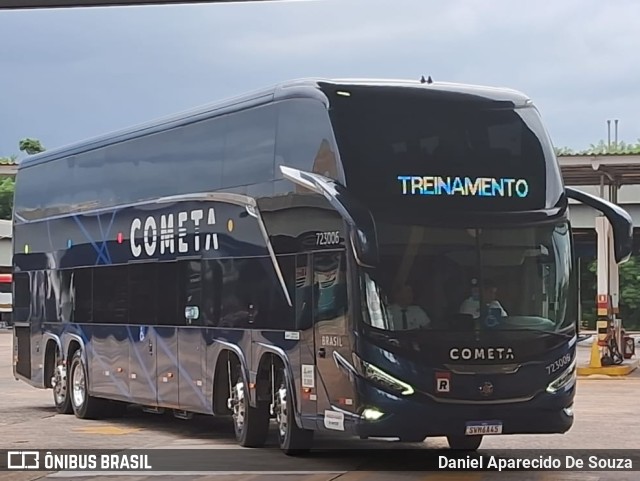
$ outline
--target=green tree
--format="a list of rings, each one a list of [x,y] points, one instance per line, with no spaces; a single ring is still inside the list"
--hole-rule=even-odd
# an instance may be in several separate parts
[[[557,156],[562,155],[570,155],[575,154],[575,151],[572,149],[568,147],[556,147],[555,149],[555,153]]]
[[[10,177],[5,177],[0,180],[0,219],[10,220],[12,218],[12,214],[14,191],[15,184],[13,179]]]
[[[12,177],[0,177],[0,219],[10,220],[12,217],[12,212],[14,188],[14,181]],[[15,164],[17,161],[17,156],[14,155],[0,158],[0,164]]]
[[[36,139],[26,138],[19,141],[19,150],[25,152],[30,155],[36,154],[42,152],[46,150],[42,145],[40,141]]]
[[[640,154],[640,139],[638,139],[636,143],[627,143],[623,141],[609,143],[603,140],[601,140],[595,144],[591,144],[587,149],[576,151],[574,149],[567,147],[556,147],[555,149],[556,155],[569,155],[573,154],[586,155],[620,154]]]
[[[635,143],[628,144],[622,141],[608,145],[604,140],[600,140],[598,144],[593,144],[587,149],[587,153],[600,154],[636,154],[640,153],[640,139],[638,139],[638,142],[634,144]]]
[[[5,219],[9,220],[12,218],[13,202],[15,186],[14,178],[11,176],[0,177],[0,219]],[[19,150],[30,155],[46,151],[39,140],[31,138],[26,138],[19,141]],[[17,164],[18,158],[15,154],[10,156],[0,157],[0,164]]]

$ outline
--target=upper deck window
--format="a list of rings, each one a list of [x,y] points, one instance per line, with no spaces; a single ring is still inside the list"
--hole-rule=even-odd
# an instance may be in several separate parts
[[[331,115],[349,189],[374,210],[396,208],[400,205],[424,208],[456,207],[475,210],[508,210],[515,211],[544,208],[547,166],[549,147],[547,137],[534,107],[516,108],[511,104],[468,95],[452,95],[418,89],[376,88],[359,88],[348,96],[337,96],[333,100]]]

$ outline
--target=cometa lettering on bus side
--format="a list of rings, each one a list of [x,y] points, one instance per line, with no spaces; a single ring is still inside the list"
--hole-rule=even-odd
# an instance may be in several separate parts
[[[455,360],[510,360],[514,359],[514,354],[512,348],[508,347],[482,348],[452,348],[449,353],[450,359]]]
[[[201,237],[200,231],[203,224],[211,226],[216,224],[215,208],[209,208],[205,215],[205,209],[197,209],[190,211],[183,211],[176,214],[167,214],[161,215],[159,221],[153,216],[149,216],[145,219],[135,218],[131,221],[130,236],[130,244],[131,252],[134,257],[141,257],[143,250],[149,256],[154,256],[159,250],[160,254],[176,252],[176,243],[178,253],[197,252],[204,250],[218,250],[218,238],[216,233],[207,233]],[[186,242],[190,222],[193,227],[193,246]],[[142,243],[139,242],[139,231],[142,231]]]

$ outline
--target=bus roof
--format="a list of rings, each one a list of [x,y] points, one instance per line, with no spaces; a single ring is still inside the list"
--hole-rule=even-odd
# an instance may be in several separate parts
[[[270,87],[220,101],[117,131],[88,139],[31,156],[19,163],[18,170],[52,160],[81,153],[138,137],[170,129],[178,126],[286,98],[315,98],[329,105],[329,94],[338,89],[347,90],[351,88],[368,87],[374,88],[423,89],[444,95],[511,103],[514,107],[523,106],[530,102],[529,98],[521,92],[512,89],[443,82],[426,82],[407,80],[385,79],[332,79],[309,78],[286,81]]]

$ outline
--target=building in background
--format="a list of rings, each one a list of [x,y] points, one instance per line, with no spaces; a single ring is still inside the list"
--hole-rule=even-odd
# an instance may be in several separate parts
[[[11,266],[12,262],[12,221],[8,220],[0,220],[0,327],[4,327],[11,325],[12,303],[12,270]]]

